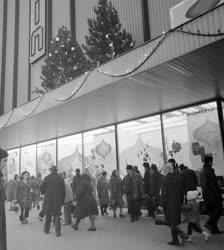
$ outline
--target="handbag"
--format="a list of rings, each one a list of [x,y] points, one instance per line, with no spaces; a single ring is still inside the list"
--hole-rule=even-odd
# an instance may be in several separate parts
[[[161,213],[157,211],[155,214],[155,224],[158,225],[168,225],[168,224],[165,214]]]

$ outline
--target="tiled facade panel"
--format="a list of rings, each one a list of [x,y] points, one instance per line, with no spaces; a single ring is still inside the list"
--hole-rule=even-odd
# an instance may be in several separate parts
[[[17,106],[20,106],[28,101],[28,89],[29,81],[28,77],[29,63],[29,15],[29,0],[20,0],[19,22],[19,42],[18,63],[18,78],[17,99]]]
[[[150,27],[151,37],[152,38],[156,37],[162,34],[163,31],[166,31],[165,32],[169,30],[171,26],[170,21],[170,8],[179,3],[183,1],[181,0],[148,0],[149,16]]]
[[[144,40],[143,36],[142,11],[142,0],[111,0],[112,3],[118,11],[119,17],[122,24],[125,29],[133,35],[133,39],[136,41],[136,45],[142,44]],[[77,41],[81,44],[85,43],[85,37],[88,33],[88,24],[87,22],[88,18],[93,18],[95,15],[93,8],[97,6],[98,0],[75,0],[76,6],[76,35]]]
[[[14,46],[15,26],[15,1],[17,0],[8,0],[7,19],[7,35],[6,46],[6,62],[5,83],[5,90],[4,109],[4,113],[8,112],[12,110],[13,90],[13,81],[14,53]]]

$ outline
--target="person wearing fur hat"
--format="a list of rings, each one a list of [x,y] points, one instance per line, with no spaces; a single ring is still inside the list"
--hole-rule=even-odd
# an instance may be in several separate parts
[[[6,229],[6,225],[5,206],[5,191],[3,185],[3,176],[2,172],[7,165],[7,161],[8,155],[7,151],[4,150],[0,148],[0,249],[3,250],[7,250],[7,246]]]
[[[187,242],[192,242],[192,232],[194,231],[203,235],[204,235],[204,240],[207,241],[210,235],[210,234],[203,230],[200,225],[200,221],[199,206],[196,200],[197,200],[199,195],[197,190],[193,191],[188,191],[187,194],[187,203],[184,207],[183,205],[183,209],[185,212],[186,222],[188,222],[188,236]]]

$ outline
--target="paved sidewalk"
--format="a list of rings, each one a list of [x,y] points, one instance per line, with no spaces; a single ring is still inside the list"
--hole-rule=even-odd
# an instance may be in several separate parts
[[[21,225],[18,220],[18,216],[13,212],[7,212],[7,219],[8,245],[8,250],[75,250],[73,249],[82,250],[146,250],[175,249],[177,248],[168,246],[166,242],[170,239],[170,235],[169,228],[164,226],[155,226],[153,219],[149,218],[141,218],[140,222],[132,223],[129,222],[128,218],[122,219],[118,218],[114,220],[111,216],[105,217],[98,216],[97,221],[97,232],[88,232],[89,222],[87,219],[81,223],[79,231],[75,231],[69,226],[63,226],[62,229],[63,236],[56,239],[53,226],[49,235],[45,235],[42,231],[44,223],[37,220],[37,210],[31,212],[28,225]],[[195,234],[193,243],[184,245],[184,249],[197,250],[219,250],[223,249],[224,243],[224,235],[217,236],[213,236],[208,243],[203,242],[201,235]]]

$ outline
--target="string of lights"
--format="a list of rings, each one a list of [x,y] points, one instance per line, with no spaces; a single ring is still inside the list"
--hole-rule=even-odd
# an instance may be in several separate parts
[[[189,30],[185,30],[182,28],[178,28],[180,29],[175,29],[171,30],[159,37],[156,41],[156,45],[152,48],[150,50],[149,54],[144,54],[144,59],[140,60],[138,65],[132,69],[128,69],[123,73],[119,74],[115,74],[108,72],[103,71],[98,68],[93,69],[88,72],[86,72],[86,76],[84,77],[83,81],[78,83],[75,87],[71,94],[67,97],[59,97],[55,96],[51,93],[47,93],[39,97],[34,105],[29,112],[24,112],[22,111],[22,107],[18,109],[13,109],[15,110],[11,111],[6,120],[3,124],[0,124],[0,129],[6,127],[9,122],[11,119],[15,111],[21,116],[26,117],[31,115],[35,112],[42,101],[46,96],[51,98],[52,99],[57,102],[66,102],[72,99],[81,89],[84,86],[92,72],[95,71],[106,76],[114,78],[120,78],[129,76],[135,72],[143,66],[155,53],[162,44],[172,32],[176,32],[185,34],[187,35],[203,37],[222,37],[224,36],[224,32],[223,32],[219,29],[218,28],[217,33],[203,33],[199,30],[197,30],[197,32]]]
[[[76,96],[83,86],[89,77],[91,73],[91,71],[85,73],[85,76],[82,82],[80,82],[77,84],[76,85],[72,92],[70,96],[66,97],[57,97],[52,94],[51,93],[46,95],[47,96],[54,100],[58,102],[66,102],[70,100],[75,96]]]

